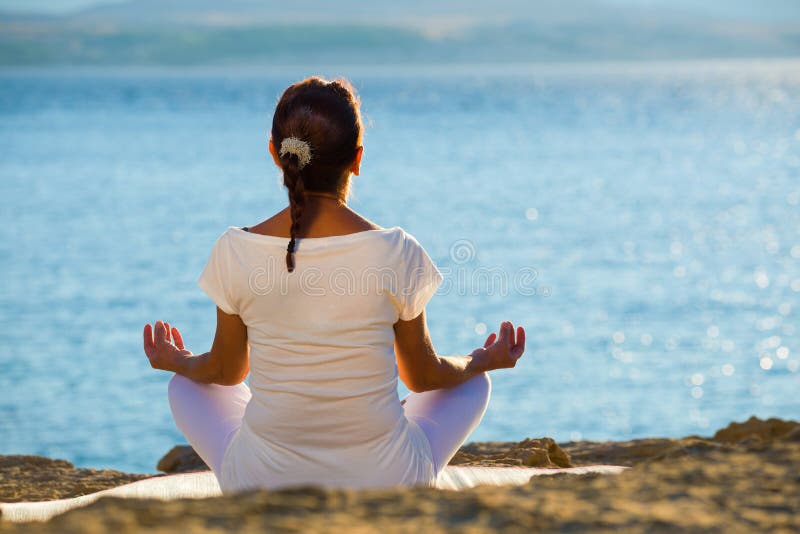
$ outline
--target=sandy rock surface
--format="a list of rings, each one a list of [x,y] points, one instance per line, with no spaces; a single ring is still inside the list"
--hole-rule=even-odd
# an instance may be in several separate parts
[[[229,497],[167,502],[106,498],[42,524],[17,525],[0,523],[0,532],[226,532],[234,529],[241,532],[453,532],[612,531],[635,532],[693,531],[718,532],[800,532],[800,423],[773,419],[765,421],[753,418],[743,423],[734,423],[710,438],[651,439],[616,442],[572,442],[559,447],[547,439],[467,444],[453,461],[486,465],[566,462],[575,465],[610,462],[634,467],[620,475],[534,477],[525,487],[481,487],[458,492],[422,488],[369,491],[327,490],[311,487],[272,492],[255,491]],[[45,496],[52,485],[54,496],[65,487],[59,477],[98,479],[103,471],[85,470],[70,475],[67,465],[60,464],[61,473],[22,482],[14,495]],[[14,480],[2,479],[2,488],[12,488]],[[186,450],[172,455],[190,460]],[[21,465],[15,476],[22,476],[25,468]]]
[[[154,476],[145,474],[134,474],[105,469],[76,469],[73,464],[64,460],[56,460],[38,456],[20,455],[0,456],[0,502],[43,501],[78,496]]]

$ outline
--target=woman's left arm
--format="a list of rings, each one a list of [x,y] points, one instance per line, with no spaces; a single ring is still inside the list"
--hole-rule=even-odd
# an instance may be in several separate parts
[[[241,383],[249,372],[249,346],[246,326],[238,315],[230,315],[217,308],[217,328],[211,351],[200,355],[194,355],[184,347],[182,336],[177,328],[158,320],[154,328],[148,323],[144,328],[144,350],[153,368],[175,372],[198,382],[225,385],[235,385]]]

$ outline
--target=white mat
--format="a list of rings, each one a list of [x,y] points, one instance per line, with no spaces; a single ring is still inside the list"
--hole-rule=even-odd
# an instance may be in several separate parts
[[[45,521],[56,515],[72,509],[87,505],[102,497],[108,496],[131,498],[169,500],[183,498],[202,498],[220,496],[221,494],[217,481],[211,471],[170,475],[141,480],[83,496],[73,498],[40,502],[0,503],[1,520],[13,522]],[[519,485],[526,484],[532,476],[551,475],[562,473],[583,474],[591,473],[610,474],[620,473],[626,467],[597,465],[582,467],[557,469],[506,467],[447,466],[438,476],[436,487],[440,489],[457,490],[469,488],[479,485]]]

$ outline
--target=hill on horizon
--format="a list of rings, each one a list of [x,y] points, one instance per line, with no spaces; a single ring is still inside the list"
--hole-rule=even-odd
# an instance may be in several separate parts
[[[288,4],[270,0],[231,0],[221,3],[208,0],[143,0],[99,5],[59,15],[0,11],[0,66],[57,65],[184,65],[316,62],[365,63],[428,63],[569,61],[779,57],[800,57],[800,14],[772,20],[747,21],[737,17],[697,13],[679,5],[635,8],[606,0],[539,1],[497,0],[491,4],[446,0],[431,2],[412,0],[400,4],[386,0],[376,0],[366,5],[350,0],[333,3],[322,0],[297,0]],[[768,0],[766,4],[785,5],[779,0]]]

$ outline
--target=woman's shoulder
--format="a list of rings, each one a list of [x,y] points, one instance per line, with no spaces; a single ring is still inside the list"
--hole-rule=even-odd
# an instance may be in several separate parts
[[[414,235],[401,226],[394,226],[385,230],[390,238],[395,240],[406,248],[410,247],[415,248],[422,248],[422,245]]]
[[[414,265],[422,263],[433,263],[426,249],[414,235],[401,226],[393,226],[382,231],[381,234],[385,242],[384,257],[391,263],[406,265]]]
[[[380,236],[383,240],[392,245],[400,250],[403,250],[410,246],[416,247],[421,245],[414,235],[413,235],[403,227],[398,225],[384,228],[378,228],[371,231]]]

